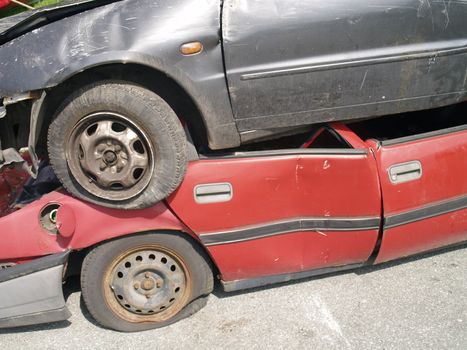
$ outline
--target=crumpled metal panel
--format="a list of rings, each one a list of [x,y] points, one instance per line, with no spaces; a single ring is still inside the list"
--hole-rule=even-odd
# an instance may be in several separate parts
[[[21,193],[23,186],[30,176],[25,169],[25,165],[23,158],[12,149],[8,149],[6,153],[7,162],[10,164],[14,163],[19,164],[13,168],[5,167],[6,163],[0,164],[0,218],[14,211],[12,205]]]

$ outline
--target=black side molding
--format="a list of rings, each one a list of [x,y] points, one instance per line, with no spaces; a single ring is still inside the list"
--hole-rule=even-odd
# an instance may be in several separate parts
[[[462,197],[452,199],[413,210],[398,214],[389,216],[385,218],[385,222],[384,227],[386,229],[395,227],[418,221],[460,210],[467,208],[467,195]]]
[[[378,229],[380,224],[380,217],[359,217],[337,218],[308,218],[304,217],[280,222],[273,222],[246,228],[241,228],[223,232],[204,233],[200,235],[201,241],[207,246],[222,244],[234,243],[263,238],[278,235],[302,231],[353,231]]]
[[[0,271],[0,283],[10,280],[36,272],[44,270],[57,266],[65,264],[68,258],[70,251],[68,250],[61,253],[51,255],[36,259],[30,262],[23,264],[19,264],[9,268]]]

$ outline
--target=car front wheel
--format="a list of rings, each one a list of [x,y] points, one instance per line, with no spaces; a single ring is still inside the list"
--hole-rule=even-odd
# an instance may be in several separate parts
[[[68,99],[49,127],[48,144],[50,160],[58,177],[66,189],[79,198],[108,207],[123,209],[136,209],[148,207],[164,199],[176,189],[182,180],[186,170],[187,161],[186,138],[182,125],[176,115],[167,103],[154,93],[141,87],[117,82],[104,82],[86,87],[76,93]]]

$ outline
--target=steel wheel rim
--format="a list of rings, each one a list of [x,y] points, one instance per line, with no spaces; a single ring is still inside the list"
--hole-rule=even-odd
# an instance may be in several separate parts
[[[148,185],[154,173],[154,166],[155,154],[152,144],[144,131],[128,118],[122,115],[111,112],[97,112],[89,115],[79,121],[72,130],[66,148],[66,157],[69,168],[74,178],[83,188],[97,197],[109,200],[124,200],[132,198],[140,194]]]
[[[165,247],[154,245],[148,245],[132,249],[123,253],[115,258],[104,273],[103,284],[104,297],[107,304],[114,313],[126,321],[134,323],[153,322],[163,322],[175,316],[186,304],[191,293],[191,277],[184,262],[176,253]]]

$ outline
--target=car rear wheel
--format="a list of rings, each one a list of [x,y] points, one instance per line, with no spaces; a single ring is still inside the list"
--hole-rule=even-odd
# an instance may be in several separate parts
[[[48,143],[50,160],[58,177],[66,189],[79,198],[108,207],[123,209],[136,209],[148,207],[167,197],[176,189],[182,180],[186,170],[187,160],[186,137],[182,126],[176,115],[164,100],[152,92],[137,86],[114,82],[104,82],[84,88],[72,96],[65,104],[49,127]]]
[[[162,327],[177,321],[194,313],[204,306],[213,288],[213,274],[205,256],[198,246],[178,234],[150,233],[120,239],[98,246],[87,255],[83,263],[81,281],[83,298],[90,313],[104,327],[127,332],[138,331]]]

